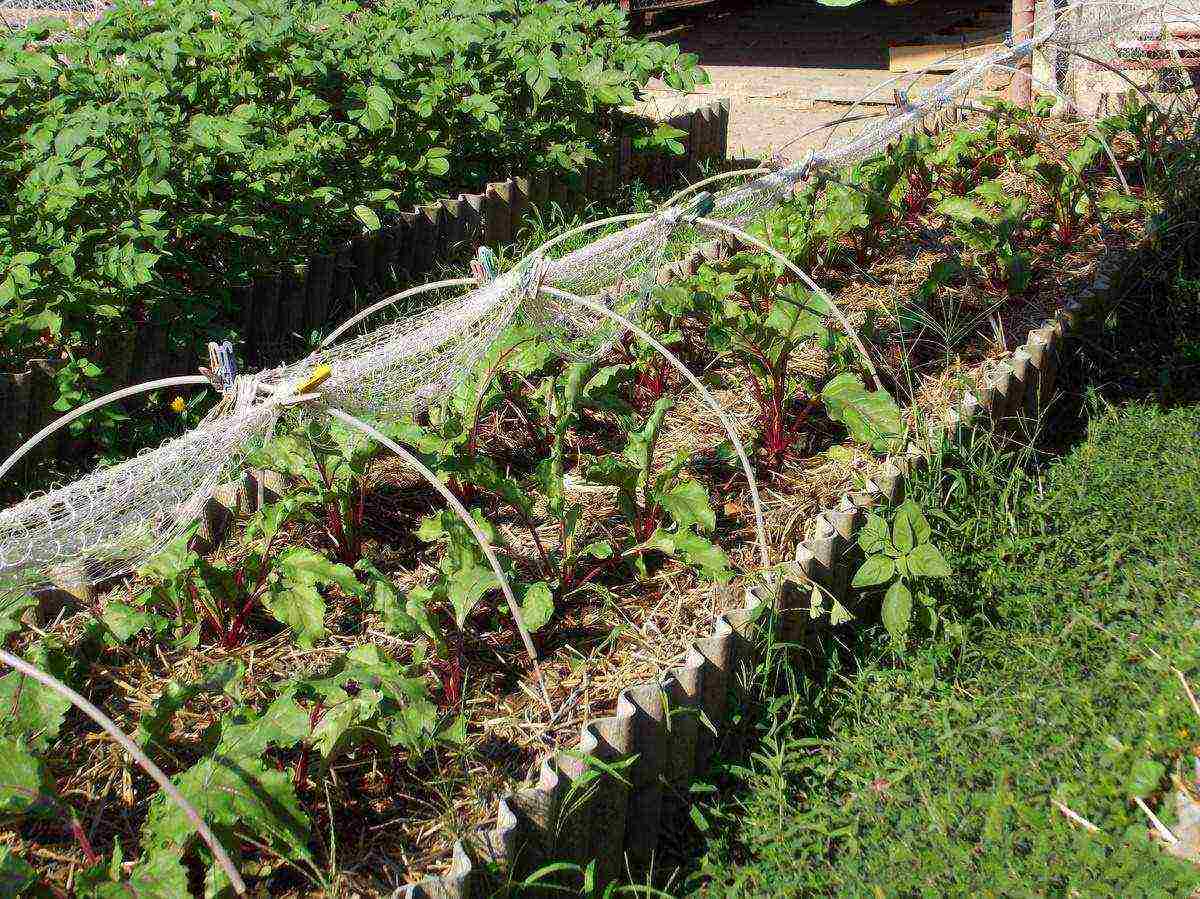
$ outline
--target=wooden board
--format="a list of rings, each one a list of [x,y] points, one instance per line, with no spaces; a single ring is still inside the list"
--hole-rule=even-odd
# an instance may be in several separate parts
[[[987,39],[969,43],[963,41],[907,45],[889,47],[889,72],[912,72],[916,71],[949,72],[959,67],[963,62],[988,53],[1000,46],[1002,42],[996,35],[990,34]]]

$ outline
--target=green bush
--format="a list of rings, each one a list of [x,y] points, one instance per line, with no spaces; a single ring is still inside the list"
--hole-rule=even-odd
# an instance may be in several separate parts
[[[182,0],[156,4],[119,0],[113,9],[83,31],[46,19],[0,43],[0,203],[0,369],[12,368],[31,355],[92,356],[105,332],[129,329],[171,308],[190,326],[227,320],[228,286],[255,270],[297,261],[418,202],[518,171],[572,170],[594,156],[614,107],[629,103],[652,76],[688,88],[698,76],[694,58],[668,46],[629,37],[619,9],[575,0],[496,0],[466,3],[385,0],[360,5],[350,0]]]

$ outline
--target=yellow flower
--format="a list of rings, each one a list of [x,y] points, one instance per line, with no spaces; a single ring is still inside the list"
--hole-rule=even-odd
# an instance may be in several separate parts
[[[176,396],[170,404],[170,408],[176,413],[181,414],[185,411],[186,406],[182,397]]]

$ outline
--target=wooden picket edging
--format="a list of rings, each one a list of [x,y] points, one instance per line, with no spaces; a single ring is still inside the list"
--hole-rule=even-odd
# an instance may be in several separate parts
[[[369,233],[344,243],[331,252],[312,257],[305,264],[263,274],[230,289],[242,339],[240,350],[248,365],[263,367],[283,362],[305,348],[304,338],[376,300],[424,280],[441,263],[464,262],[481,246],[499,247],[511,242],[535,212],[546,213],[553,203],[567,209],[610,197],[618,188],[638,180],[653,188],[668,187],[727,157],[730,102],[722,98],[668,122],[686,132],[684,155],[636,153],[629,128],[618,129],[609,147],[574,180],[542,173],[487,184],[482,191],[422,204]],[[176,332],[171,308],[159,308],[152,323],[111,338],[100,350],[100,359],[116,387],[195,371],[206,362],[205,347]],[[54,382],[59,360],[31,360],[21,372],[0,375],[0,459],[62,413],[51,408],[59,395]],[[52,455],[67,439],[64,435],[38,451],[37,456]]]

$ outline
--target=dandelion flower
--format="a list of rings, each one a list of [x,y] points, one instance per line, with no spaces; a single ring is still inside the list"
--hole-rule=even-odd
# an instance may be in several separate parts
[[[170,404],[170,408],[176,413],[181,414],[185,411],[186,406],[182,397],[176,396]]]

